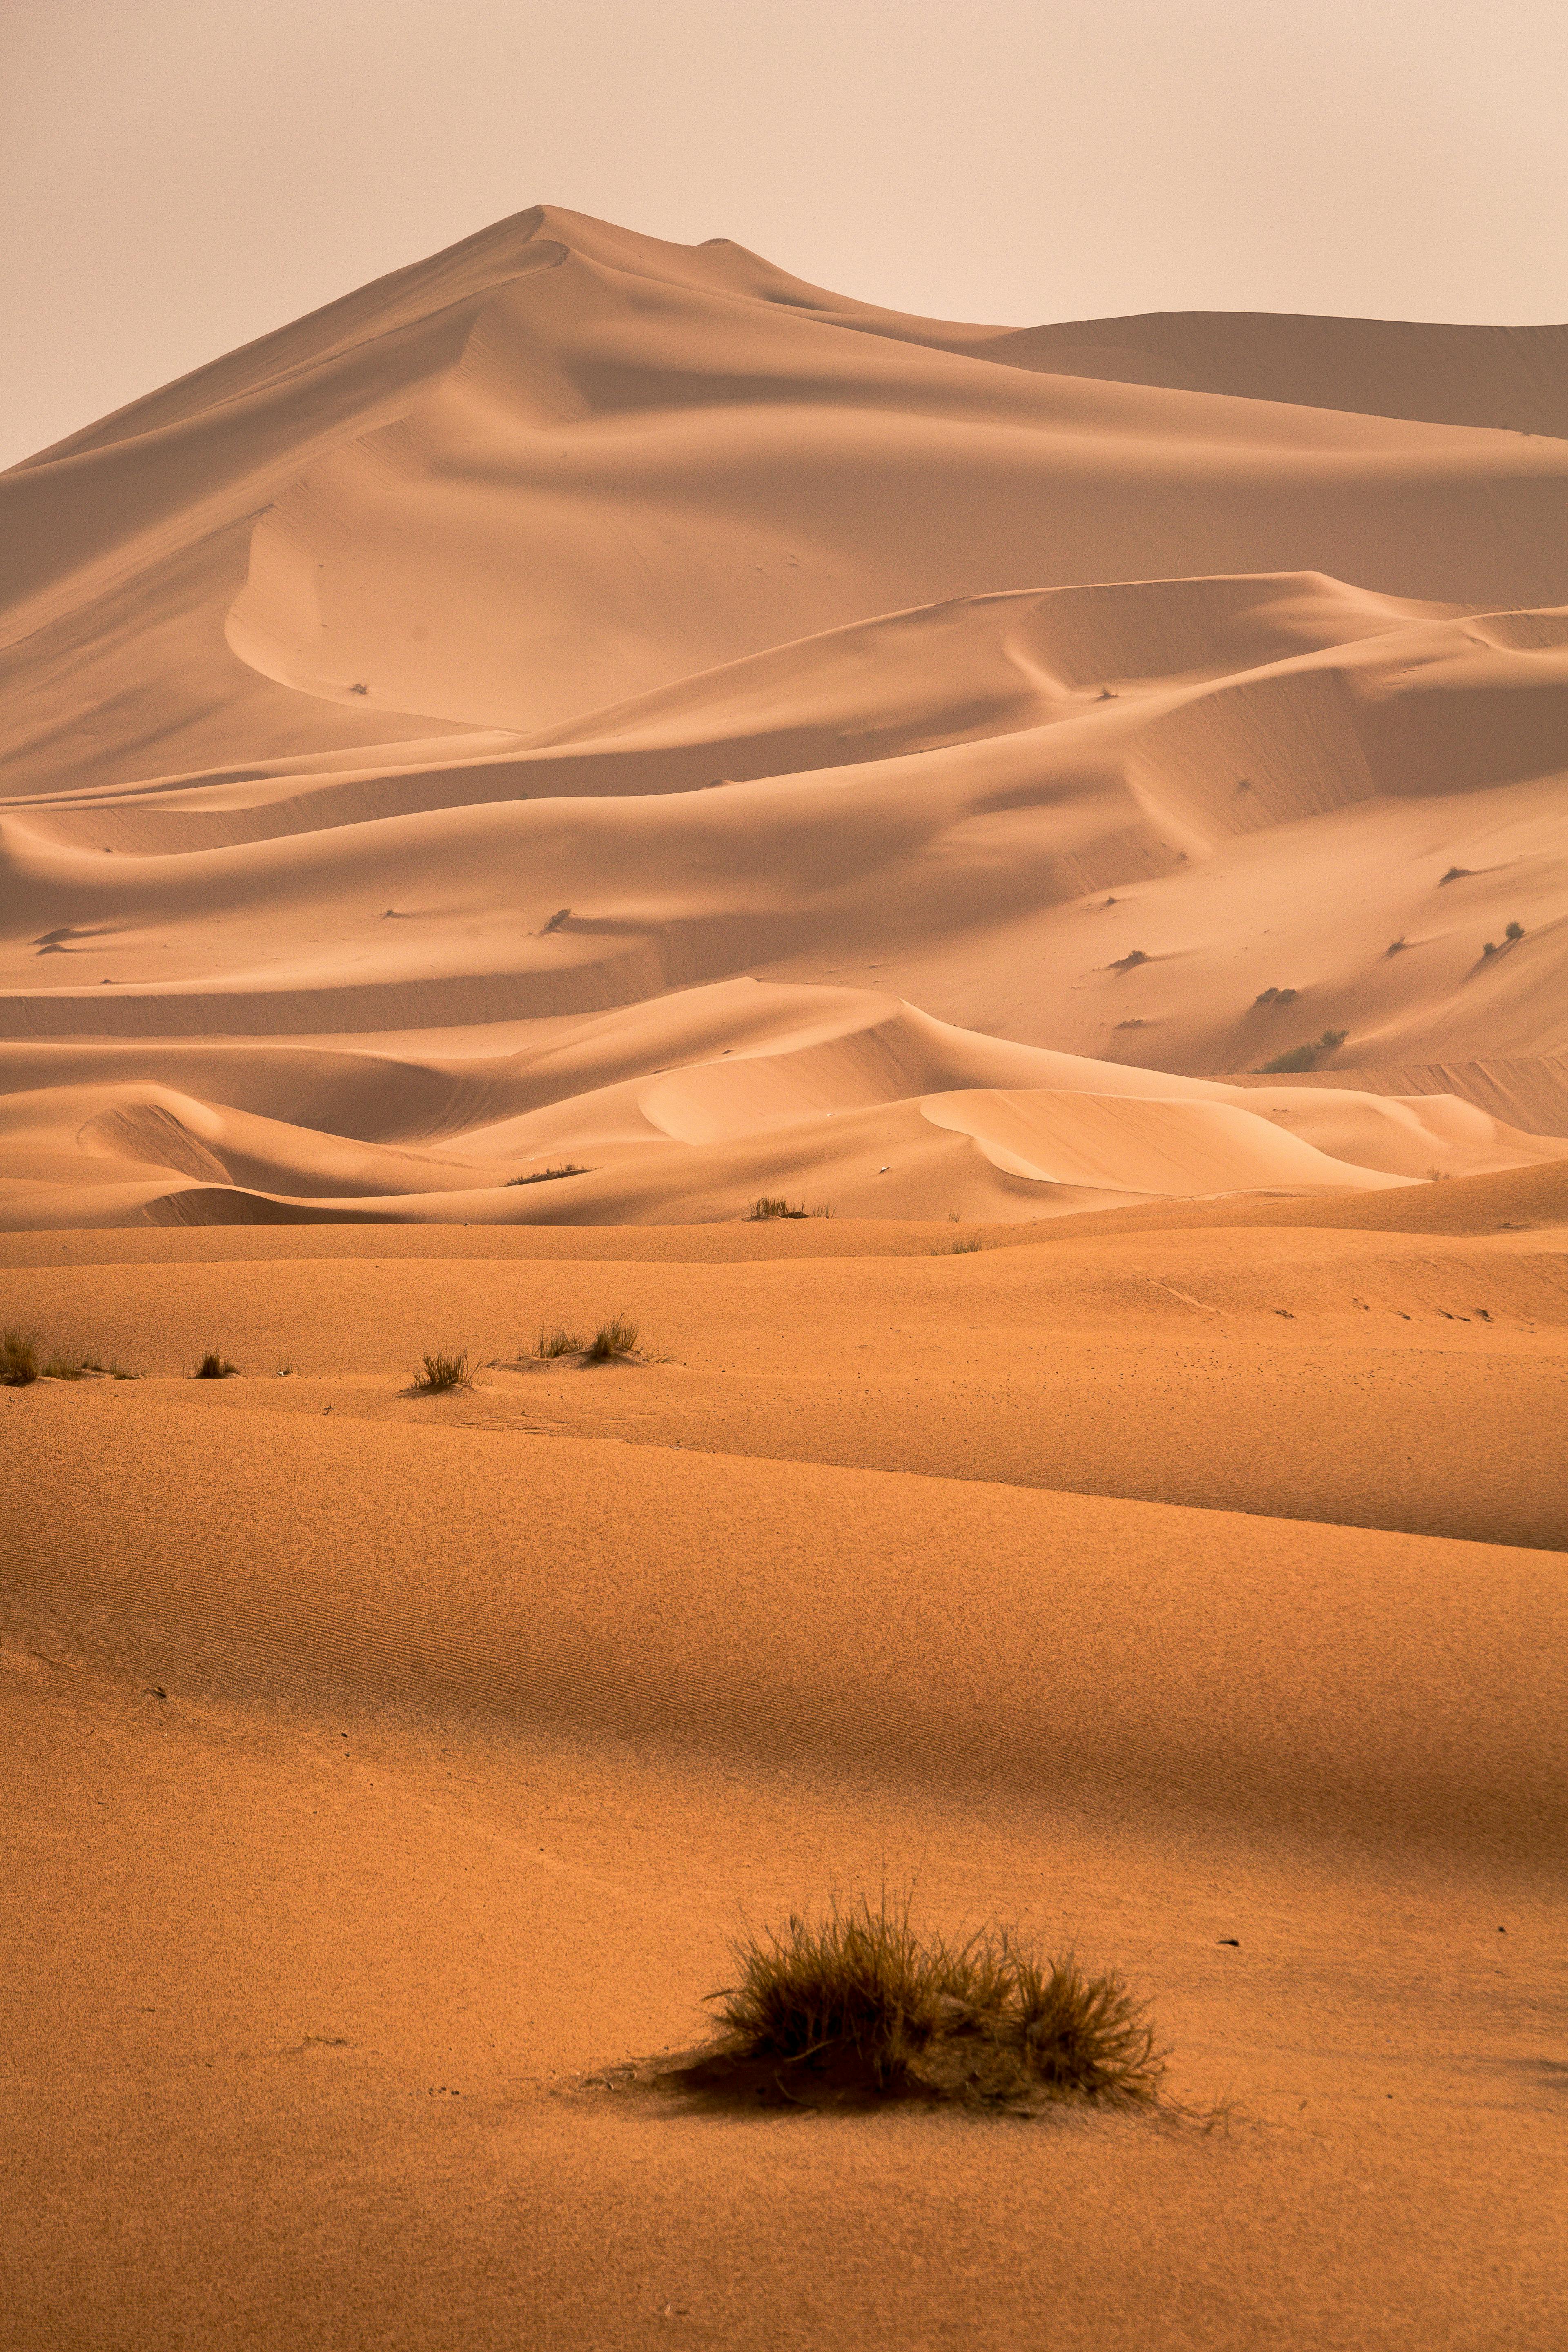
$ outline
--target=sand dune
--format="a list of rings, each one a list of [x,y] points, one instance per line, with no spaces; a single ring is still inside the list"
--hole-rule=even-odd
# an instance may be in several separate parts
[[[504,2347],[1059,2345],[1081,2352],[1555,2348],[1560,2325],[1564,1241],[1568,1229],[1568,332],[1187,315],[1009,330],[908,318],[804,284],[724,239],[685,249],[540,206],[230,355],[0,477],[0,1320],[50,1373],[0,1391],[7,2056],[0,2336],[7,2347]],[[742,2114],[615,2090],[620,2063],[694,2040],[737,1924],[911,1881],[933,1922],[960,1934],[991,1912],[1128,1975],[1174,2053],[1164,2116]],[[541,1331],[637,1322],[629,1360],[539,1357]],[[463,1353],[470,1384],[422,1395],[410,1378],[429,1349]]]
[[[181,1133],[240,1108],[321,1135],[228,1149],[214,1181],[293,1201],[412,1196],[352,1154],[365,1056],[450,1070],[455,1029],[475,1134],[439,1133],[458,1192],[493,1152],[527,1035],[761,976],[808,992],[871,985],[965,1030],[1142,1071],[1233,1076],[1301,1047],[1352,1070],[1548,1058],[1568,1048],[1561,779],[1568,769],[1568,576],[1560,559],[1568,448],[1552,422],[1561,336],[1269,319],[1116,321],[1012,336],[899,317],[806,287],[726,243],[681,249],[546,207],[519,216],[172,386],[2,478],[5,786],[0,814],[0,1031],[11,1039],[95,1040],[94,1083],[124,1083],[123,1118],[94,1126],[86,1156],[194,1177],[185,1143],[160,1162],[138,1087],[170,1087],[197,1105]],[[576,1160],[657,1138],[710,1152],[695,1076],[619,1116],[573,1093],[527,1103],[543,1148]],[[769,1073],[789,1171],[824,1197],[917,1136],[907,1117],[831,1149],[807,1057]],[[1180,1179],[1209,1191],[1340,1180],[1254,1133],[1241,1112]],[[9,1219],[64,1213],[77,1131],[67,1100],[29,1113],[41,1193],[8,1192]],[[185,1039],[248,1041],[266,1102],[188,1086]],[[1125,1118],[1126,1158],[1094,1161],[1109,1195],[1154,1190]],[[617,1215],[669,1215],[669,1175],[616,1195]],[[110,1187],[83,1170],[79,1217],[142,1213]],[[731,1213],[723,1179],[694,1160],[683,1181],[704,1215]],[[1015,1150],[1002,1214],[1058,1179]],[[654,1023],[625,1082],[658,1076],[676,1055]],[[963,1070],[942,1091],[1034,1083]],[[707,1060],[749,1049],[706,1020]],[[940,1205],[917,1184],[896,1214]]]

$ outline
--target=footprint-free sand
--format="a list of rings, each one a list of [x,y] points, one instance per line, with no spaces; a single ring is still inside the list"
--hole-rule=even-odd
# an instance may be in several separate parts
[[[19,2351],[619,2352],[639,2347],[1530,2352],[1563,2341],[1568,2044],[1563,1559],[1568,1524],[1568,332],[1207,316],[1009,330],[908,319],[803,285],[726,241],[683,249],[542,206],[299,322],[0,477],[0,1321],[104,1370],[0,1389],[5,1829],[0,2342]],[[1163,2113],[736,2110],[639,2088],[616,2069],[695,2042],[738,1928],[887,1885],[946,1931],[999,1914],[1148,1998],[1171,2063]],[[539,1360],[541,1329],[636,1321],[634,1361]],[[468,1386],[410,1391],[432,1349],[467,1352]]]

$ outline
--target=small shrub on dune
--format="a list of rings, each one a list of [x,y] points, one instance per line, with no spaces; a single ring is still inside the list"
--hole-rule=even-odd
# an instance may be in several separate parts
[[[621,1314],[600,1325],[584,1352],[585,1361],[591,1365],[629,1359],[635,1353],[639,1334],[639,1326]]]
[[[1110,2105],[1149,2105],[1157,2102],[1163,2068],[1147,2014],[1113,1974],[1089,1976],[1070,1958],[1043,1961],[1028,1951],[1012,1928],[994,1923],[958,1944],[915,1933],[907,1905],[890,1908],[885,1895],[880,1905],[832,1909],[816,1924],[793,1916],[784,1930],[748,1936],[733,1947],[741,1980],[710,1996],[721,2038],[690,2072],[721,2082],[727,2070],[767,2069],[785,2097],[818,2089],[1016,2106],[1074,2097]]]
[[[787,1219],[806,1219],[809,1213],[804,1203],[791,1206],[784,1196],[762,1195],[753,1200],[749,1210],[747,1222],[759,1222]],[[821,1213],[832,1213],[829,1210]]]
[[[43,1367],[40,1377],[58,1381],[77,1381],[82,1379],[89,1369],[81,1358],[57,1351]]]
[[[516,1176],[507,1181],[507,1188],[555,1181],[591,1171],[587,1168],[573,1163],[563,1164]]]
[[[549,1331],[542,1327],[536,1342],[535,1354],[541,1360],[553,1360],[582,1353],[584,1343],[581,1334],[558,1325]]]
[[[208,1351],[202,1358],[194,1377],[203,1380],[222,1380],[237,1375],[239,1368],[226,1359],[218,1351]]]
[[[466,1351],[451,1356],[437,1352],[425,1354],[423,1360],[423,1370],[413,1384],[416,1391],[422,1393],[440,1393],[469,1385],[469,1373]]]
[[[16,1327],[8,1327],[0,1339],[0,1385],[19,1387],[32,1383],[38,1376],[37,1341],[35,1336]]]
[[[971,1236],[955,1241],[951,1245],[949,1254],[957,1255],[975,1254],[981,1251],[983,1244],[980,1236]]]
[[[1326,1030],[1318,1041],[1300,1046],[1278,1056],[1262,1066],[1262,1074],[1284,1074],[1303,1073],[1314,1069],[1321,1055],[1335,1053],[1345,1042],[1348,1032]]]

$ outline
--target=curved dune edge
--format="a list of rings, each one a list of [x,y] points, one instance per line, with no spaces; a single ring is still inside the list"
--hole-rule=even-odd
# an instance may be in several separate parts
[[[350,1055],[285,1048],[270,1074],[265,1058],[148,1047],[143,1066],[179,1067],[260,1105],[310,1082],[324,1108],[353,1090],[374,1117],[374,1134],[351,1138],[149,1077],[116,1083],[114,1048],[23,1054],[18,1068],[74,1080],[13,1092],[0,1109],[0,1219],[9,1223],[295,1219],[313,1215],[387,1221],[663,1223],[735,1218],[762,1192],[850,1215],[1024,1220],[1147,1199],[1384,1188],[1568,1157],[1568,1140],[1530,1136],[1458,1097],[1273,1086],[1241,1087],[1098,1063],[971,1035],[872,992],[742,985],[662,1000],[625,1019],[577,1024],[506,1054]],[[693,1052],[700,1057],[637,1076],[637,1064]],[[566,1166],[584,1172],[533,1184],[510,1181]],[[726,1033],[750,1040],[739,1052],[710,1043]]]

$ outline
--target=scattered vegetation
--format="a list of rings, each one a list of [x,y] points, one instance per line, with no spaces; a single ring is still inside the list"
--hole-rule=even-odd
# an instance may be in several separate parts
[[[1262,1066],[1262,1074],[1290,1074],[1310,1071],[1315,1067],[1321,1055],[1331,1054],[1343,1045],[1348,1034],[1345,1031],[1325,1030],[1319,1041],[1299,1046],[1282,1054]]]
[[[31,1384],[38,1376],[37,1337],[16,1327],[7,1327],[0,1338],[0,1385],[17,1387]]]
[[[1392,941],[1384,951],[1384,960],[1391,959],[1405,950],[1407,943],[1405,935],[1401,935]]]
[[[636,1350],[640,1328],[624,1315],[617,1315],[600,1326],[584,1352],[585,1361],[591,1365],[629,1359]]]
[[[208,1351],[202,1358],[194,1377],[205,1380],[221,1380],[238,1375],[239,1367],[226,1359],[219,1351]]]
[[[761,1195],[752,1201],[746,1222],[763,1222],[779,1219],[806,1219],[808,1213],[804,1203],[791,1206],[784,1196]]]
[[[723,2038],[692,2073],[719,2081],[736,2067],[759,2069],[786,2098],[816,2087],[886,2097],[910,2096],[1016,2107],[1070,2098],[1119,2105],[1155,2104],[1164,2069],[1147,2014],[1113,1974],[1089,1976],[1070,1957],[1047,1962],[1036,1958],[1012,1927],[994,1923],[957,1944],[913,1930],[907,1901],[891,1909],[885,1895],[880,1904],[833,1908],[816,1925],[792,1915],[784,1930],[747,1936],[732,1947],[741,1980],[708,1997]]]
[[[1442,887],[1458,878],[1468,878],[1473,870],[1452,865],[1440,879],[1438,887]]]
[[[1450,1181],[1452,1171],[1434,1165],[1426,1171],[1426,1180],[1433,1182]]]
[[[581,1353],[584,1344],[582,1335],[558,1324],[552,1330],[541,1326],[534,1352],[539,1359],[550,1360]]]
[[[437,1352],[426,1354],[423,1359],[423,1371],[413,1383],[414,1391],[422,1393],[439,1393],[470,1385],[470,1377],[467,1355],[465,1351],[453,1356]]]
[[[1134,950],[1129,951],[1125,956],[1113,961],[1109,968],[1114,971],[1125,971],[1136,968],[1150,960],[1144,950]]]
[[[1516,920],[1510,920],[1505,928],[1505,940],[1510,943],[1518,941],[1525,935],[1523,927]]]
[[[542,1170],[520,1175],[506,1181],[508,1188],[520,1185],[527,1185],[566,1178],[581,1173],[593,1172],[589,1169],[574,1163],[563,1163]]]
[[[1293,988],[1283,988],[1270,987],[1260,993],[1255,1000],[1255,1008],[1269,1004],[1283,1005],[1298,1001],[1299,992]]]
[[[973,1254],[981,1251],[983,1244],[980,1236],[972,1236],[954,1241],[949,1247],[948,1254],[958,1255]]]
[[[554,932],[570,919],[572,909],[568,907],[564,907],[555,911],[543,926],[540,936],[547,936]]]

